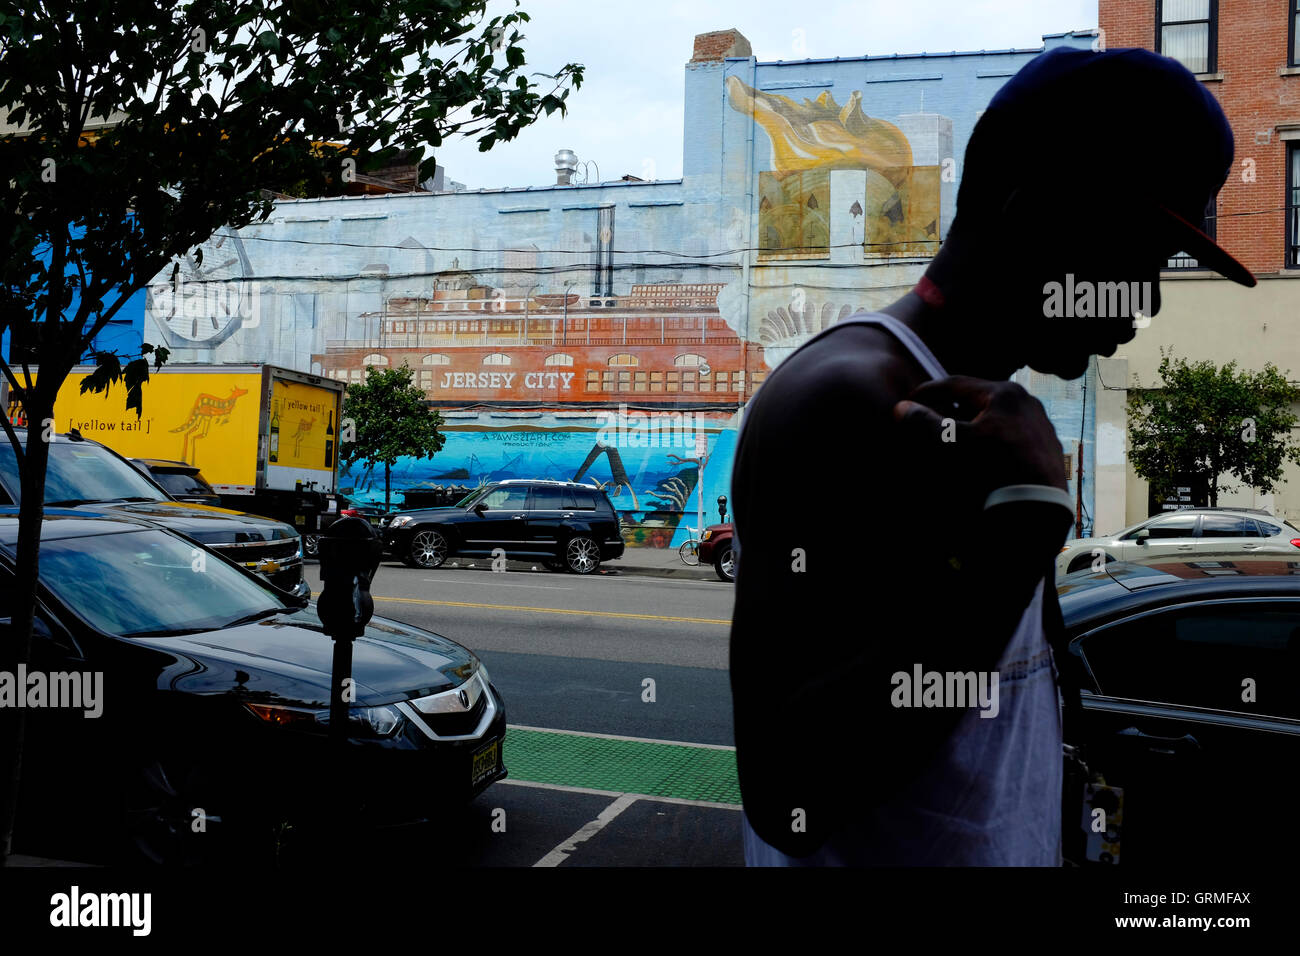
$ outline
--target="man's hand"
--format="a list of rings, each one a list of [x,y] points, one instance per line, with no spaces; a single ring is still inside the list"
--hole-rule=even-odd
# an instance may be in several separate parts
[[[895,404],[893,412],[903,434],[903,446],[915,448],[921,457],[961,479],[963,487],[981,502],[994,490],[1012,484],[1038,484],[1067,489],[1061,444],[1041,403],[1018,384],[960,376],[953,376],[924,383],[908,399]]]

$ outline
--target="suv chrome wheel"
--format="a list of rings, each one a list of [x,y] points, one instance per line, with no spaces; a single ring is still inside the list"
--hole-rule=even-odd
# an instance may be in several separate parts
[[[583,536],[578,536],[571,539],[566,546],[565,555],[565,563],[569,570],[578,574],[588,574],[596,570],[600,561],[600,551],[598,545],[593,539]]]
[[[427,569],[439,568],[445,561],[448,555],[448,546],[446,538],[440,533],[436,531],[421,531],[413,537],[410,548],[411,559],[416,566]]]

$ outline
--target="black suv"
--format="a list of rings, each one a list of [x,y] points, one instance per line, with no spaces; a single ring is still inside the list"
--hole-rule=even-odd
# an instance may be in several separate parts
[[[442,566],[451,555],[491,556],[500,549],[509,558],[540,558],[551,568],[585,575],[595,571],[602,560],[619,559],[625,551],[618,516],[603,490],[593,486],[569,482],[537,480],[509,480],[489,484],[473,492],[454,506],[406,511],[393,516],[382,524],[381,533],[387,552],[410,566],[431,569]]]

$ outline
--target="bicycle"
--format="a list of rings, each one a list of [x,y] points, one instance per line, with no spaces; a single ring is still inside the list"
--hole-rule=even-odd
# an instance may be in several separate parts
[[[679,548],[679,556],[685,565],[692,566],[697,566],[699,563],[699,556],[698,551],[700,543],[699,539],[695,537],[689,537]],[[685,528],[689,533],[694,534],[698,529],[689,526]]]

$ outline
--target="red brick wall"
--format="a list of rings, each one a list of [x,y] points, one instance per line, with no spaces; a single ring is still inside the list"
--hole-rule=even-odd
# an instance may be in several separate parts
[[[1284,268],[1285,221],[1286,143],[1279,139],[1278,125],[1300,122],[1300,75],[1278,75],[1287,64],[1288,0],[1218,0],[1218,71],[1225,79],[1206,82],[1220,102],[1233,128],[1236,153],[1233,170],[1219,195],[1218,241],[1255,273],[1272,273]],[[1099,21],[1108,48],[1135,47],[1154,48],[1156,0],[1099,0]],[[1243,181],[1243,160],[1254,160],[1254,182]]]
[[[747,39],[735,29],[730,29],[695,35],[692,62],[721,60],[728,56],[752,56],[750,45]]]

